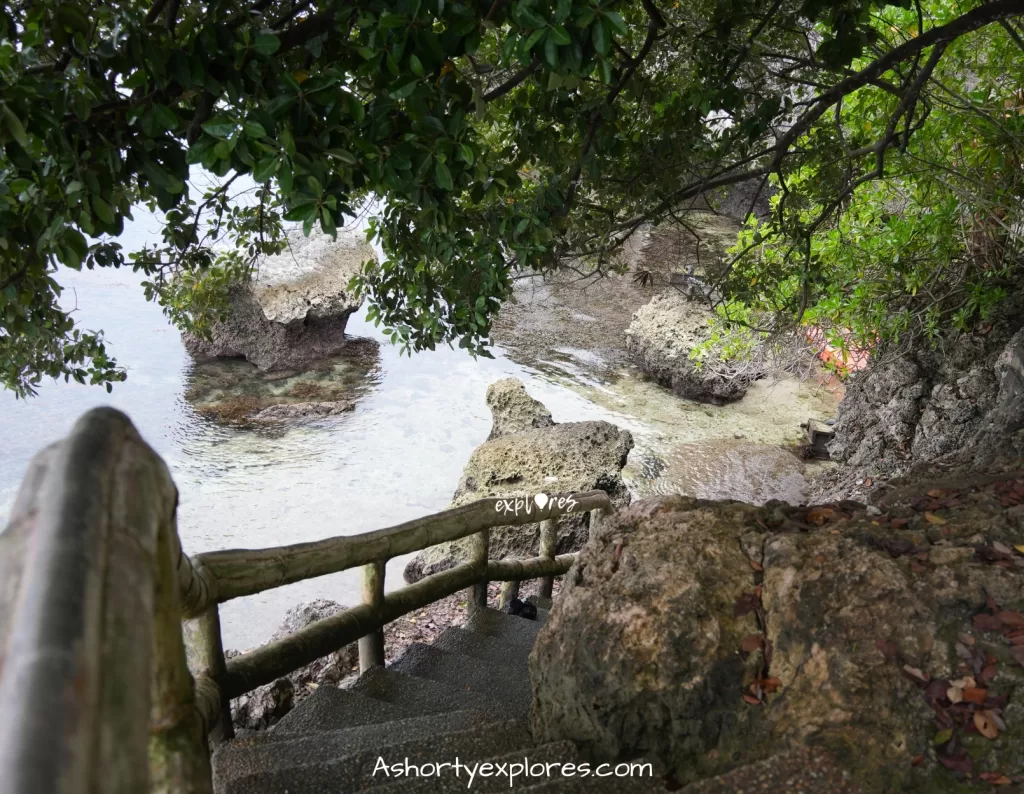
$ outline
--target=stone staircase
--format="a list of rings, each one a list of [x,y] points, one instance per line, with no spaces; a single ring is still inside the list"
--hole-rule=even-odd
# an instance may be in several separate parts
[[[476,613],[463,628],[449,627],[432,645],[414,644],[391,667],[370,669],[349,689],[322,686],[268,731],[220,744],[213,757],[215,790],[220,794],[337,794],[368,791],[396,794],[506,791],[510,786],[508,776],[475,777],[470,788],[466,770],[457,776],[450,768],[433,777],[389,776],[379,769],[381,757],[387,765],[455,762],[522,763],[572,763],[584,761],[571,741],[537,745],[531,738],[528,723],[531,694],[527,660],[551,602],[545,599],[532,599],[538,608],[535,621],[488,609]],[[654,790],[653,781],[636,778],[561,777],[555,771],[552,777],[518,777],[513,788],[535,792],[648,792]]]

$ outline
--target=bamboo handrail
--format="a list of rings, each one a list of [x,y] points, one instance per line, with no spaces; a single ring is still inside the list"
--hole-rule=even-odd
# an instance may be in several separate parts
[[[209,582],[210,597],[221,602],[304,580],[338,572],[421,550],[440,543],[462,539],[493,527],[525,525],[571,513],[575,514],[612,506],[607,492],[597,490],[576,494],[563,494],[550,497],[542,510],[529,498],[489,498],[384,529],[359,534],[285,546],[255,550],[227,550],[203,553],[194,557],[195,569]],[[210,605],[197,598],[188,614],[193,615]],[[503,507],[518,502],[523,506],[517,514],[504,514]]]
[[[18,592],[0,608],[12,612],[4,641],[0,689],[0,787],[7,794],[134,794],[152,789],[203,794],[212,790],[203,719],[187,668],[180,626],[180,583],[190,581],[191,564],[185,564],[177,544],[174,518],[177,494],[165,463],[140,438],[128,418],[112,409],[96,409],[82,416],[66,439],[38,455],[20,492],[10,524],[30,541],[23,546]],[[216,685],[210,682],[202,689],[207,711],[220,701]]]

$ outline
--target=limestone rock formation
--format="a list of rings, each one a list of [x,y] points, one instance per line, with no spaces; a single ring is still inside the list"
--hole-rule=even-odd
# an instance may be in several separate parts
[[[763,507],[674,497],[641,501],[599,527],[568,576],[530,659],[534,698],[531,720],[536,741],[574,739],[599,758],[650,757],[684,784],[755,765],[808,746],[841,763],[850,780],[863,792],[944,792],[976,790],[960,783],[967,773],[1024,784],[1024,544],[1024,478],[1017,472],[951,484],[916,483],[875,508],[847,502],[809,508],[770,504]],[[801,790],[817,790],[807,778]]]
[[[722,362],[707,363],[700,370],[688,355],[695,346],[708,338],[710,313],[706,308],[675,293],[665,293],[656,296],[634,314],[632,323],[626,331],[626,346],[636,365],[652,379],[684,398],[719,405],[740,399],[744,396],[752,379],[752,375]]]
[[[550,427],[555,424],[549,410],[541,403],[528,394],[520,380],[510,377],[495,382],[488,387],[486,401],[492,413],[492,429],[488,440],[534,428]]]
[[[530,398],[517,380],[505,379],[488,391],[488,401],[492,408],[494,423],[490,439],[475,450],[466,465],[450,506],[455,507],[486,497],[499,496],[532,496],[538,493],[562,493],[604,489],[618,507],[628,505],[630,496],[621,472],[633,443],[631,434],[607,422],[601,421],[555,424],[550,422],[550,413],[539,403]],[[405,580],[412,583],[427,575],[449,568],[466,559],[469,539],[457,542],[440,544],[420,552],[405,568]],[[491,558],[536,556],[538,549],[539,523],[521,526],[493,528],[490,533]],[[578,550],[586,540],[589,516],[569,514],[560,520],[557,554]],[[551,424],[533,425],[535,421]]]
[[[820,497],[862,496],[871,483],[907,474],[917,466],[946,462],[950,465],[988,466],[1000,457],[1024,457],[1024,297],[1011,304],[985,334],[963,334],[939,348],[918,348],[897,356],[881,351],[866,370],[852,378],[838,410],[834,441],[828,446],[832,458],[846,465],[821,484]]]
[[[295,231],[289,233],[289,247],[281,254],[265,258],[260,264],[257,278],[251,283],[234,287],[230,296],[231,307],[228,319],[214,325],[210,341],[185,333],[184,340],[187,350],[196,358],[243,357],[263,371],[304,368],[314,361],[339,353],[345,345],[345,328],[348,318],[360,305],[348,290],[348,282],[359,270],[361,263],[374,257],[372,249],[356,236],[339,233],[337,242],[317,230],[308,238]]]
[[[355,642],[328,656],[319,659],[287,676],[257,689],[231,702],[233,724],[238,730],[263,730],[276,723],[311,692],[310,685],[336,685],[344,678],[358,668],[358,648]],[[344,609],[341,605],[325,598],[297,605],[289,610],[269,642],[277,641],[314,622],[328,617]],[[233,651],[226,651],[226,656],[238,655]]]

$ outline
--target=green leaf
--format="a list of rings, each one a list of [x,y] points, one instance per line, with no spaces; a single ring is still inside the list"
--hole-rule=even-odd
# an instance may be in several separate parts
[[[256,36],[252,46],[256,51],[265,56],[269,56],[273,54],[280,48],[281,42],[278,36],[270,33],[264,33]]]
[[[474,162],[474,154],[472,148],[466,144],[460,144],[460,153],[463,160],[467,165],[472,166]]]
[[[267,137],[267,132],[264,126],[256,121],[248,120],[243,123],[243,128],[248,138],[258,139]]]
[[[151,111],[156,122],[164,131],[172,131],[176,129],[179,122],[178,118],[170,108],[161,104],[154,104]]]
[[[603,17],[610,22],[615,31],[621,35],[626,35],[627,31],[626,25],[622,17],[619,13],[612,11],[602,12]]]
[[[4,104],[3,109],[3,115],[5,126],[12,136],[22,148],[27,148],[27,136],[26,131],[20,119],[13,112],[8,105]]]
[[[596,51],[602,55],[607,55],[609,48],[609,38],[602,19],[598,18],[593,25],[591,29],[592,37],[592,41]]]
[[[556,68],[558,64],[558,46],[553,37],[549,35],[545,42],[544,53],[545,62],[552,68]]]
[[[547,32],[545,28],[539,28],[532,33],[527,39],[525,44],[525,48],[527,52],[531,51],[533,48]]]
[[[445,164],[439,160],[435,160],[435,165],[434,169],[435,181],[438,186],[447,191],[452,191],[454,188],[451,173]]]
[[[268,181],[277,171],[280,165],[280,161],[275,157],[267,157],[257,162],[253,170],[252,175],[255,182],[262,183]]]
[[[415,54],[411,54],[410,59],[410,70],[416,75],[421,77],[425,75],[425,71],[421,61]]]
[[[103,198],[94,195],[90,197],[90,202],[92,206],[93,212],[98,219],[105,224],[109,225],[113,225],[114,221],[114,215],[111,207]]]
[[[358,161],[356,157],[350,152],[344,149],[336,148],[327,150],[327,154],[340,160],[348,165],[356,165]]]
[[[332,213],[325,208],[321,212],[320,218],[321,222],[321,228],[324,233],[334,237],[336,234],[336,225]]]
[[[558,0],[555,17],[556,22],[561,23],[565,21],[570,15],[572,7],[572,0]]]
[[[571,38],[565,27],[559,24],[550,26],[549,28],[551,36],[558,45],[565,46],[571,44]]]
[[[215,117],[215,118],[201,125],[201,128],[211,136],[222,139],[226,139],[236,131],[237,127],[237,123],[230,119],[223,117]]]

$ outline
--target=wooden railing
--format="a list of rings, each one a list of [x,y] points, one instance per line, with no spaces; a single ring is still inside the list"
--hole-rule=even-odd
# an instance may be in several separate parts
[[[181,551],[175,520],[177,493],[165,464],[139,436],[127,416],[110,409],[97,409],[80,418],[69,437],[39,454],[26,474],[9,522],[0,539],[0,788],[6,794],[137,794],[144,791],[205,794],[212,790],[207,743],[231,736],[230,700],[358,640],[361,671],[384,663],[383,628],[388,622],[467,588],[470,611],[486,606],[489,581],[503,581],[502,600],[514,597],[522,580],[541,578],[541,593],[550,595],[553,578],[568,572],[576,555],[555,555],[558,516],[588,512],[591,529],[612,504],[604,491],[532,497],[487,499],[370,533],[267,549],[218,551],[190,558]],[[278,641],[225,661],[217,605],[227,600],[357,567],[363,570],[363,603],[314,623]],[[470,560],[385,595],[385,564],[393,557],[473,536]],[[539,558],[490,560],[488,530],[494,526],[541,524]]]

